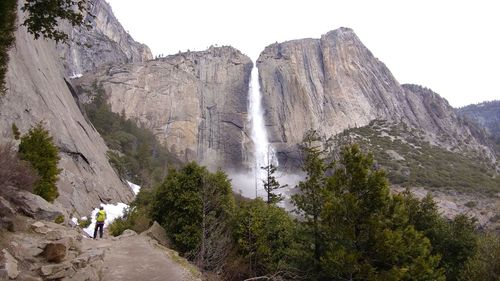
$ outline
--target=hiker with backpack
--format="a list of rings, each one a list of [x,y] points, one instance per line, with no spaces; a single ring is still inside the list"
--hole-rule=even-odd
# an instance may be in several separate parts
[[[103,237],[103,233],[104,223],[106,219],[106,212],[105,212],[103,207],[101,206],[96,214],[96,221],[95,228],[94,232],[93,239],[96,239],[98,230],[99,230],[100,239],[101,238]]]

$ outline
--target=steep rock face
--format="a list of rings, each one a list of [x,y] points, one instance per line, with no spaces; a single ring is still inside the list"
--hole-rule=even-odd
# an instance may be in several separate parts
[[[24,27],[19,27],[16,33],[16,45],[9,53],[10,59],[6,80],[7,92],[0,100],[0,143],[14,141],[11,126],[14,122],[22,133],[27,133],[30,127],[39,122],[43,122],[44,126],[54,138],[55,145],[59,148],[61,159],[58,166],[63,170],[57,183],[60,195],[56,200],[68,213],[76,211],[81,215],[86,215],[101,202],[114,201],[128,202],[133,196],[131,189],[122,183],[108,162],[106,155],[107,148],[103,140],[91,125],[84,119],[64,78],[64,70],[58,58],[55,43],[47,40],[33,40]]]
[[[427,90],[411,86],[402,87],[396,80],[386,66],[372,55],[350,28],[340,28],[324,35],[319,39],[305,39],[273,44],[265,48],[257,61],[265,110],[265,118],[271,142],[277,149],[280,163],[295,156],[296,144],[300,143],[305,132],[310,129],[314,129],[327,138],[349,128],[367,125],[371,120],[380,119],[396,122],[402,121],[410,125],[420,128],[427,132],[430,141],[450,148],[461,149],[473,148],[492,156],[491,151],[479,144],[466,127],[460,125],[453,110],[445,100]],[[466,147],[457,144],[468,142]]]
[[[481,103],[476,105],[470,105],[457,109],[457,113],[461,116],[476,121],[479,125],[483,127],[487,130],[489,134],[498,139],[500,138],[500,101],[496,100],[498,101],[493,101]]]
[[[62,23],[64,29],[70,36],[69,44],[59,44],[58,49],[63,60],[67,76],[78,76],[83,73],[94,69],[102,65],[112,63],[122,63],[141,62],[152,59],[153,57],[148,46],[136,42],[124,29],[115,17],[109,4],[104,0],[89,1],[89,10],[91,15],[87,15],[85,21],[91,25],[90,29],[83,27],[72,27],[66,23]]]
[[[113,112],[122,113],[155,132],[157,136],[173,152],[186,161],[196,160],[211,167],[227,167],[240,168],[246,160],[248,139],[246,135],[247,125],[247,92],[252,63],[250,59],[232,47],[212,48],[206,51],[182,53],[157,60],[136,64],[127,64],[104,67],[77,80],[80,86],[95,93],[94,84],[104,89]],[[84,103],[86,97],[82,96]]]

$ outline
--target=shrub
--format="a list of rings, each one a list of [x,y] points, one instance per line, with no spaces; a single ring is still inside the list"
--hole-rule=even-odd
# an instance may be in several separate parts
[[[17,154],[13,149],[13,145],[9,143],[0,145],[0,186],[11,186],[31,192],[33,192],[33,185],[37,182],[39,178],[36,171],[32,167],[28,162],[20,160]]]
[[[123,217],[115,219],[109,227],[109,233],[113,236],[118,236],[122,234],[126,229],[130,229],[136,231],[134,232],[140,233],[146,230],[150,227],[152,223],[151,219],[147,216],[146,212],[136,207],[137,208],[129,208],[125,210]]]
[[[58,224],[62,224],[65,220],[64,216],[62,215],[60,215],[56,217],[54,221],[54,222]]]
[[[53,144],[53,140],[48,131],[44,129],[41,123],[39,123],[34,127],[32,127],[26,135],[22,136],[20,145],[19,146],[19,152],[20,158],[29,162],[37,171],[40,177],[34,188],[34,193],[52,203],[59,194],[56,185],[58,179],[58,175],[60,171],[57,167],[59,159],[57,147]]]
[[[15,38],[14,35],[15,27],[17,0],[2,0],[0,3],[0,95],[1,97],[5,90],[5,75],[7,71],[8,61],[8,51],[14,42]]]
[[[87,228],[91,223],[91,220],[87,219],[78,219],[78,223],[79,227],[83,228]]]

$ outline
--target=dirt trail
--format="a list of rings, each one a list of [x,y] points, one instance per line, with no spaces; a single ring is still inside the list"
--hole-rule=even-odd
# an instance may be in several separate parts
[[[84,239],[83,244],[83,249],[104,249],[105,251],[101,280],[106,281],[120,280],[123,281],[133,281],[142,280],[153,281],[157,280],[168,281],[194,281],[201,280],[198,271],[181,258],[173,251],[160,245],[154,240],[146,236],[137,235],[123,237],[100,239],[96,240],[88,239]]]

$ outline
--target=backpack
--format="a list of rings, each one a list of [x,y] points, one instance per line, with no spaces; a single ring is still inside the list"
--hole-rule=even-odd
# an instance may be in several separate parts
[[[99,210],[97,213],[96,217],[96,221],[99,222],[104,222],[106,218],[106,214],[104,210]]]

